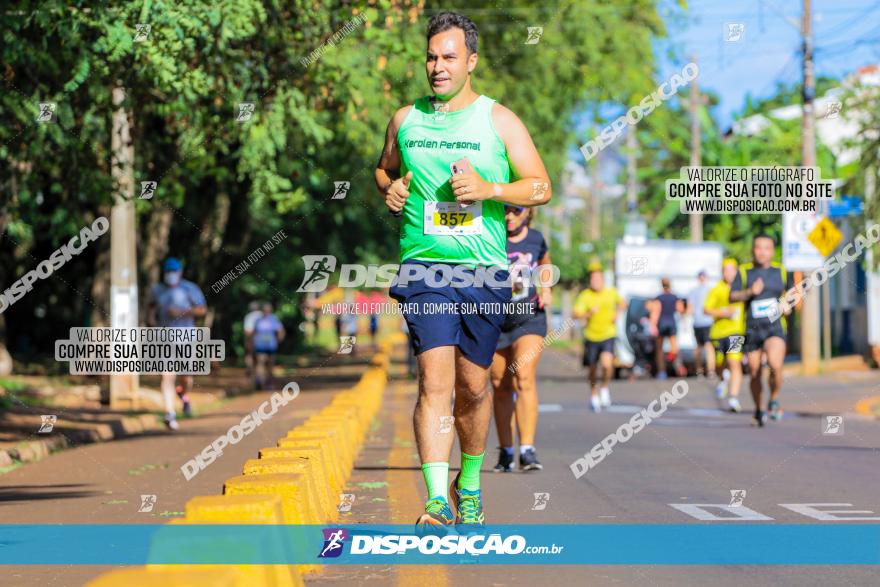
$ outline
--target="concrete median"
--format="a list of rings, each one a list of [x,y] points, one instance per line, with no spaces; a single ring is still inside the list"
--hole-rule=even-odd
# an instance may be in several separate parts
[[[330,479],[332,472],[328,470],[330,464],[328,460],[322,456],[323,452],[319,445],[306,445],[302,448],[282,448],[274,447],[261,449],[259,454],[260,460],[296,460],[309,463],[312,469],[311,473],[314,475],[315,485],[318,489],[317,493],[326,521],[334,521],[338,516],[336,505],[336,497],[329,492],[331,486]]]
[[[314,523],[319,524],[324,523],[327,519],[329,506],[326,488],[319,484],[319,473],[315,472],[316,467],[314,462],[306,459],[294,458],[276,458],[274,459],[250,459],[244,463],[243,472],[244,476],[283,473],[297,473],[302,474],[307,483],[306,489],[308,501],[315,507]]]
[[[243,464],[243,475],[227,479],[223,487],[223,495],[193,497],[186,505],[185,518],[173,520],[168,524],[321,524],[337,520],[339,515],[336,505],[349,477],[371,421],[380,408],[389,365],[390,343],[383,343],[356,385],[337,394],[327,406],[278,441],[278,446],[259,450],[259,459],[250,459]],[[301,574],[321,570],[321,565],[200,565],[183,563],[211,546],[197,542],[177,544],[160,530],[151,548],[156,547],[164,564],[110,571],[90,582],[88,587],[253,587],[302,587]],[[270,545],[241,544],[243,549],[268,548],[274,550],[285,547],[286,538],[280,534]],[[222,535],[210,538],[221,548],[231,548]],[[182,564],[173,564],[179,558]]]

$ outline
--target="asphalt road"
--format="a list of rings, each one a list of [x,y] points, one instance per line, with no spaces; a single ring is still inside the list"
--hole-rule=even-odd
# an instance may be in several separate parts
[[[875,373],[852,373],[790,380],[782,394],[787,417],[762,429],[751,428],[748,414],[732,415],[717,411],[709,382],[688,379],[689,394],[577,480],[569,466],[675,382],[615,382],[612,388],[614,407],[597,415],[588,410],[585,377],[575,358],[557,351],[546,353],[539,370],[540,414],[537,445],[544,471],[528,473],[493,474],[496,440],[492,431],[484,467],[483,485],[487,522],[509,524],[706,524],[685,511],[692,504],[729,504],[732,490],[745,490],[742,507],[772,519],[760,523],[826,523],[832,526],[849,522],[821,522],[791,510],[792,504],[849,503],[853,509],[880,513],[879,427],[877,422],[850,414],[857,400],[878,391],[880,380]],[[356,380],[360,366],[337,369],[318,369],[292,376],[304,390],[294,405],[263,425],[192,480],[186,482],[177,467],[269,396],[265,393],[234,398],[216,412],[183,423],[181,433],[151,435],[72,449],[0,476],[0,516],[4,523],[154,523],[180,515],[188,498],[220,493],[224,479],[239,474],[243,463],[329,401],[333,393]],[[326,585],[522,585],[551,584],[630,585],[876,585],[876,567],[830,566],[505,565],[359,566],[330,566],[306,583]],[[424,489],[410,424],[416,384],[402,377],[401,365],[395,365],[380,416],[372,425],[347,491],[355,496],[352,511],[342,514],[341,523],[412,524],[423,506]],[[79,586],[109,567],[67,566],[4,568],[1,585]],[[844,414],[843,435],[822,435],[823,417],[827,412]],[[151,513],[137,512],[141,494],[157,494],[157,504]],[[550,494],[545,509],[535,509],[535,493]],[[623,542],[612,546],[624,553],[631,546]],[[591,544],[577,545],[589,553]]]
[[[539,368],[540,412],[537,441],[543,472],[493,474],[497,442],[493,431],[489,442],[482,483],[488,524],[707,524],[685,511],[690,504],[730,504],[732,490],[746,490],[742,506],[769,518],[760,524],[841,524],[850,522],[822,522],[791,510],[792,504],[845,503],[853,507],[826,507],[877,512],[860,516],[880,516],[880,451],[880,424],[850,413],[856,400],[879,389],[877,373],[847,374],[792,379],[783,390],[782,405],[790,408],[783,419],[762,429],[750,427],[750,414],[729,414],[717,410],[710,382],[688,378],[688,395],[577,480],[569,466],[674,383],[654,381],[617,382],[611,387],[615,406],[597,415],[588,410],[585,376],[575,358],[558,352],[547,352]],[[877,585],[877,567],[841,566],[712,566],[620,565],[392,566],[332,567],[315,584],[522,585],[551,584],[630,585]],[[411,430],[411,411],[415,396],[415,382],[398,379],[390,384],[383,416],[362,453],[348,491],[356,495],[353,509],[341,520],[347,523],[411,523],[419,513],[424,491]],[[844,414],[843,435],[823,435],[824,413]],[[550,493],[545,510],[535,509],[535,493]],[[453,451],[453,469],[458,466],[458,448]],[[630,547],[623,542],[613,546],[624,552]],[[730,512],[709,510],[719,516],[732,516]],[[751,411],[751,400],[745,399],[744,406]],[[578,545],[588,553],[590,544]],[[732,542],[732,552],[741,546]]]

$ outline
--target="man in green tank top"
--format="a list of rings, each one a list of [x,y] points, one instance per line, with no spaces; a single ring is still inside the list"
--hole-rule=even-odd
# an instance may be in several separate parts
[[[385,143],[374,177],[390,212],[401,217],[401,269],[390,295],[401,302],[420,369],[419,395],[414,414],[414,429],[428,494],[425,510],[417,525],[484,524],[479,475],[493,406],[487,387],[489,369],[504,316],[503,305],[510,300],[511,292],[507,272],[505,205],[535,206],[547,203],[552,195],[548,175],[526,127],[513,112],[471,89],[471,77],[477,65],[477,28],[470,19],[455,13],[446,12],[434,15],[428,25],[426,71],[432,94],[396,111],[387,128]],[[449,461],[455,427],[461,446],[461,470],[447,493]],[[481,269],[490,269],[508,281],[474,279]],[[468,286],[449,278],[449,268],[474,283]],[[412,280],[405,277],[419,270],[429,278]]]

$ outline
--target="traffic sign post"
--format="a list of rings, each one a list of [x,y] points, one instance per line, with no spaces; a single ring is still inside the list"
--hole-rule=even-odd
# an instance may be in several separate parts
[[[810,232],[807,236],[808,239],[820,253],[823,259],[831,254],[839,244],[843,236],[839,229],[827,218],[822,218]]]
[[[810,240],[809,236],[819,223],[822,218],[816,214],[810,213],[784,213],[783,218],[783,235],[782,239],[783,251],[782,257],[783,263],[788,270],[805,271],[812,271],[823,266],[825,258],[822,254]]]

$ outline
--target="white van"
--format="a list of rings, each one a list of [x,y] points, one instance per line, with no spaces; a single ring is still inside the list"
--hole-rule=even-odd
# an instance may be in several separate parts
[[[685,299],[690,290],[698,285],[697,275],[700,270],[707,272],[707,283],[711,286],[721,279],[721,266],[723,258],[723,247],[718,243],[711,242],[697,243],[675,240],[653,240],[623,239],[616,244],[614,280],[616,288],[627,303],[627,312],[619,316],[617,321],[616,364],[619,368],[631,369],[636,362],[636,349],[646,334],[641,330],[640,319],[648,314],[644,303],[661,293],[660,278],[670,278],[673,294]],[[677,338],[679,346],[679,356],[686,366],[693,369],[695,340],[690,316],[679,316],[677,320]]]

